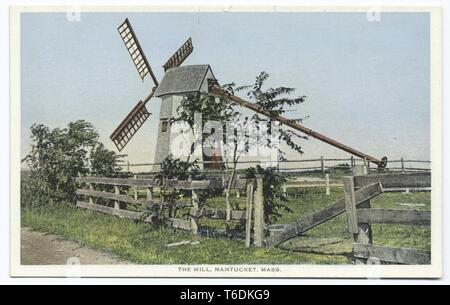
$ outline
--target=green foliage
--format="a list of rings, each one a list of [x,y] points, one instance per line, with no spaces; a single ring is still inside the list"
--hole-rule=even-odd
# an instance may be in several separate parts
[[[281,211],[289,213],[293,212],[288,205],[288,200],[282,192],[282,184],[286,181],[285,177],[280,175],[275,172],[275,168],[263,168],[259,165],[256,167],[251,167],[247,169],[246,174],[247,179],[251,178],[255,178],[257,176],[261,176],[263,180],[264,208],[264,219],[266,224],[272,224],[276,223],[278,219],[282,216]]]
[[[169,180],[178,180],[182,181],[191,180],[201,180],[206,178],[200,171],[197,160],[191,161],[183,161],[179,159],[174,159],[170,154],[161,164],[161,170],[155,175],[154,179],[158,184],[160,188],[160,196],[165,204],[173,205],[185,198],[191,198],[191,190],[170,188],[166,186],[165,182]],[[224,191],[221,189],[213,189],[209,190],[197,190],[199,208],[201,207],[206,203],[207,199],[217,195]],[[182,209],[170,208],[168,213],[169,217],[175,215],[178,211],[182,211]],[[159,218],[163,217],[164,214],[160,210]],[[189,212],[187,212],[182,216],[187,216]]]
[[[177,201],[190,196],[190,190],[170,188],[166,186],[165,182],[169,180],[185,180],[201,178],[199,167],[196,160],[192,162],[186,161],[182,161],[179,159],[173,159],[170,154],[161,164],[161,170],[155,175],[154,179],[158,184],[160,188],[160,195],[164,204],[174,205]],[[168,216],[171,217],[177,210],[169,207]],[[164,223],[163,219],[164,215],[161,210],[159,214],[160,223]]]
[[[196,123],[195,113],[202,113],[201,128],[206,121],[215,121],[221,123],[225,132],[222,137],[225,144],[224,157],[226,162],[231,159],[232,171],[228,180],[227,192],[230,193],[237,171],[237,164],[241,156],[255,147],[262,148],[277,149],[280,161],[284,159],[285,152],[280,144],[284,143],[292,150],[302,154],[302,148],[297,140],[304,140],[309,138],[281,125],[277,127],[278,134],[273,130],[274,116],[285,114],[287,108],[301,104],[306,101],[306,96],[290,97],[296,89],[282,86],[264,89],[264,85],[270,75],[264,71],[257,76],[253,85],[247,86],[238,86],[234,83],[227,84],[222,87],[226,94],[219,97],[209,94],[191,94],[185,96],[177,110],[178,116],[170,119],[172,123],[180,121],[187,122],[193,131]],[[256,113],[241,119],[242,114],[234,101],[229,98],[241,91],[245,91],[248,98],[261,109],[270,113],[270,118]],[[279,211],[286,205],[270,199],[267,203],[266,217],[270,221],[274,221],[279,215]],[[273,183],[270,192],[275,193],[281,192],[279,184]],[[267,126],[267,136],[258,133],[263,123]],[[202,133],[201,146],[209,145],[205,141],[206,137],[212,135]],[[293,119],[294,122],[302,122],[306,117]],[[191,155],[194,151],[196,143],[191,146]],[[257,130],[252,130],[253,125]]]
[[[165,158],[161,164],[161,168],[159,172],[155,175],[154,179],[162,186],[165,180],[186,180],[191,179],[202,178],[200,171],[197,159],[191,162],[187,161],[183,161],[179,159],[175,159],[170,155]]]
[[[219,122],[225,131],[226,123],[240,114],[236,109],[236,105],[228,101],[227,97],[216,97],[207,93],[197,93],[193,94],[188,94],[183,97],[177,109],[177,116],[170,119],[171,124],[178,122],[183,122],[187,123],[193,132],[197,126],[202,128],[201,139],[196,139],[197,142],[192,144],[191,151],[191,155],[195,149],[195,145],[209,145],[205,140],[209,136],[213,135],[216,130],[212,130],[209,133],[203,130],[204,122]],[[196,114],[201,114],[201,122],[197,121]],[[226,142],[226,136],[223,134],[223,141]]]
[[[99,136],[92,124],[83,120],[69,123],[67,127],[51,129],[43,124],[34,124],[31,128],[32,147],[30,152],[23,160],[28,166],[30,170],[28,179],[22,187],[22,204],[26,207],[46,207],[63,202],[74,202],[76,186],[74,178],[80,175],[85,175],[91,170],[96,174],[116,174],[119,170],[117,163],[120,157],[104,148],[98,141]],[[88,152],[91,152],[93,168],[88,167]]]
[[[112,151],[106,149],[103,143],[99,143],[90,151],[90,164],[91,174],[95,176],[112,177],[118,177],[121,173],[121,168],[119,165],[120,159],[126,155],[119,155]]]
[[[218,97],[206,93],[194,94],[189,94],[184,97],[177,109],[177,116],[170,119],[171,123],[180,122],[186,122],[194,130],[196,113],[202,115],[202,125],[208,121],[212,121],[221,122],[225,131],[227,127],[235,129],[223,133],[223,141],[227,143],[234,143],[234,149],[241,142],[245,142],[244,149],[240,151],[236,149],[230,153],[234,163],[236,163],[242,153],[247,153],[253,146],[265,146],[269,148],[275,147],[276,143],[274,143],[269,139],[262,138],[258,135],[244,135],[245,139],[238,139],[239,135],[238,130],[246,130],[252,124],[256,124],[258,129],[260,123],[265,123],[269,128],[269,136],[271,133],[271,124],[275,120],[271,117],[266,117],[256,113],[242,120],[238,120],[241,114],[236,104],[230,100],[230,96],[242,91],[247,91],[246,96],[263,110],[267,111],[273,116],[285,114],[287,108],[301,104],[306,101],[306,96],[300,96],[292,98],[290,96],[296,89],[282,86],[263,90],[264,83],[268,80],[270,74],[262,72],[257,76],[254,84],[250,86],[237,86],[232,82],[221,87],[228,94]],[[286,144],[291,149],[299,153],[303,153],[301,146],[296,141],[300,139],[308,139],[307,137],[280,125],[278,139]],[[300,118],[290,120],[301,123],[307,116]],[[280,158],[284,158],[285,152],[279,147]],[[203,133],[202,138],[203,146],[205,137],[212,135]],[[191,150],[191,154],[194,150],[194,143]],[[226,125],[231,122],[234,124]]]
[[[122,168],[118,165],[124,155],[119,155],[113,151],[106,149],[103,143],[99,143],[90,150],[89,157],[89,167],[90,171],[89,175],[94,176],[117,178],[126,178],[130,176],[130,173],[122,172]],[[114,192],[114,185],[97,185],[97,190],[102,191],[110,192]],[[112,206],[113,204],[110,200],[102,198],[94,198],[94,202],[97,204],[107,205]],[[118,188],[124,192],[128,191],[130,187],[123,186]]]
[[[300,96],[292,98],[289,96],[294,93],[295,89],[283,86],[272,88],[263,89],[265,83],[269,78],[269,74],[265,72],[261,72],[259,76],[256,77],[255,83],[251,86],[244,86],[237,88],[239,91],[243,90],[247,90],[247,96],[257,104],[260,109],[267,111],[273,116],[282,115],[286,113],[287,108],[299,105],[306,101],[306,96]],[[279,129],[278,140],[280,140],[280,144],[284,142],[289,148],[301,154],[304,152],[301,147],[297,142],[297,140],[305,140],[309,138],[281,125],[280,125]],[[251,117],[250,121],[254,121],[258,125],[265,122],[269,126],[268,135],[272,134],[270,126],[275,120],[271,117],[266,117],[256,113]],[[280,159],[284,159],[285,151],[278,144],[278,151]],[[275,147],[273,142],[268,138],[263,144],[269,148]],[[308,116],[290,120],[293,122],[303,122]],[[256,145],[261,145],[259,141],[256,141]]]
[[[195,123],[195,114],[202,114],[202,122],[211,121],[225,122],[231,117],[236,115],[235,109],[236,105],[228,101],[227,97],[216,97],[207,93],[198,93],[194,94],[188,94],[183,97],[177,109],[177,117],[171,118],[171,122],[186,122],[193,130]]]

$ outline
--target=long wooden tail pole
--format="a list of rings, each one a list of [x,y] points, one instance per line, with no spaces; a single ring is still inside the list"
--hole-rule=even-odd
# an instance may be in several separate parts
[[[292,128],[315,138],[333,146],[349,153],[358,157],[365,159],[370,162],[375,163],[379,167],[384,167],[386,162],[386,161],[378,159],[334,140],[326,136],[312,130],[294,121],[278,115],[275,115],[266,110],[262,109],[255,104],[244,100],[236,96],[232,95],[220,88],[215,87],[210,90],[211,94],[219,96],[226,96],[230,100],[235,103],[241,106],[249,109],[279,122]]]

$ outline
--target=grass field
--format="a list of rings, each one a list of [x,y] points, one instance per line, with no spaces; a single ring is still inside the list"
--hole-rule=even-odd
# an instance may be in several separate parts
[[[22,212],[22,226],[29,227],[34,230],[53,233],[78,242],[82,245],[96,249],[110,251],[116,254],[122,259],[141,264],[275,264],[293,264],[310,263],[323,264],[348,263],[348,259],[343,256],[327,255],[319,256],[314,254],[294,252],[277,249],[259,248],[246,248],[242,241],[230,241],[226,239],[209,238],[194,236],[184,232],[167,229],[150,229],[148,225],[137,223],[111,216],[99,214],[68,207],[63,207],[42,213],[27,211]],[[183,240],[201,241],[199,245],[189,245],[167,248],[166,244],[182,241]]]
[[[320,264],[349,264],[350,260],[352,237],[346,231],[346,215],[341,215],[309,231],[303,236],[291,240],[283,244],[283,249],[269,248],[246,248],[242,241],[194,236],[187,233],[170,229],[152,228],[149,225],[115,217],[77,209],[71,206],[63,206],[39,212],[34,210],[23,210],[21,217],[23,227],[28,227],[34,230],[53,233],[95,249],[111,251],[123,259],[140,264]],[[430,251],[430,228],[396,225],[373,225],[374,244],[415,248]],[[283,214],[277,223],[292,223],[307,214],[323,207],[342,197],[342,188],[334,187],[330,196],[325,196],[322,188],[296,189],[290,192],[289,207],[295,212]],[[430,209],[430,193],[385,193],[372,200],[372,207],[395,208],[411,208]],[[198,245],[185,245],[167,248],[167,244],[183,240],[200,241]],[[202,220],[202,224],[218,228],[224,227],[224,220]],[[209,201],[208,206],[221,207],[225,205],[223,198],[215,198]],[[233,198],[234,205],[242,206],[246,198]]]

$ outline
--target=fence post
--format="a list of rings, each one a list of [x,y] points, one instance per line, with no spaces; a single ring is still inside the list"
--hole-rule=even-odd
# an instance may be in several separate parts
[[[226,218],[227,224],[231,219],[231,206],[229,201],[230,199],[230,195],[228,189],[225,189],[226,203]]]
[[[190,210],[190,222],[191,230],[192,234],[198,234],[198,225],[196,219],[199,208],[199,199],[197,191],[194,189],[192,189],[192,197],[191,199],[192,207]]]
[[[117,196],[118,195],[120,194],[120,190],[119,190],[118,186],[114,185],[114,192]],[[114,201],[114,207],[116,210],[120,209],[120,206],[119,201]]]
[[[370,165],[369,159],[368,161],[365,157],[364,160],[364,168],[365,172],[364,175],[368,175],[370,174],[369,167],[370,166],[369,163]]]
[[[128,209],[126,207],[126,203],[125,203],[118,201],[114,201],[114,207],[116,210],[120,210],[120,209],[124,210]],[[118,186],[114,185],[114,190],[116,195],[120,195],[120,190]]]
[[[365,165],[355,165],[353,168],[352,175],[355,176],[367,175],[367,169]]]
[[[363,223],[359,222],[357,223],[358,227],[358,233],[354,234],[354,239],[355,243],[362,244],[372,244],[372,229],[370,223]],[[356,209],[366,209],[371,208],[371,205],[370,200],[366,200],[358,206],[357,205]],[[359,265],[361,264],[365,264],[367,263],[367,259],[365,259],[355,258],[355,263]]]
[[[134,187],[134,199],[137,200],[138,200],[138,188],[136,187]],[[137,175],[134,175],[134,179],[137,180]]]
[[[92,183],[90,183],[88,184],[89,188],[90,191],[94,191],[94,189]],[[93,204],[93,201],[92,196],[87,197],[89,198],[89,203],[92,204]]]
[[[151,187],[147,187],[146,192],[147,205],[150,206],[152,201],[153,201],[153,188]]]
[[[153,199],[153,188],[151,187],[147,187],[146,194],[147,201],[152,201]]]
[[[367,175],[368,174],[367,165],[369,163],[367,159],[365,157],[364,159],[364,167],[363,171],[364,175]]]
[[[354,179],[353,177],[343,177],[343,182],[344,198],[346,209],[348,228],[349,233],[354,234],[358,234],[359,232],[356,210],[355,200]]]
[[[256,178],[256,190],[254,200],[254,223],[255,221],[254,228],[254,245],[258,247],[262,247],[264,238],[264,203],[263,182],[263,178],[259,174]]]
[[[284,180],[282,187],[282,193],[285,198],[287,198],[287,186],[285,181]]]
[[[403,174],[405,172],[404,161],[403,157],[401,157],[401,170]]]
[[[329,196],[330,194],[330,185],[329,178],[329,174],[327,174],[329,173],[325,174],[325,178],[326,190],[326,196]]]
[[[321,156],[321,168],[322,174],[325,170],[324,163],[324,158],[325,157]]]
[[[247,248],[250,247],[251,243],[251,235],[252,229],[251,231],[252,226],[253,206],[253,182],[247,185],[246,198],[246,238],[245,243]]]
[[[127,161],[127,171],[129,174],[130,170],[130,163],[128,159]]]

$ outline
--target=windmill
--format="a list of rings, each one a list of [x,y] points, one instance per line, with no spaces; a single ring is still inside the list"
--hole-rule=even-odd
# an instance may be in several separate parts
[[[378,159],[332,139],[291,120],[278,115],[274,115],[254,104],[228,93],[221,89],[209,65],[198,65],[180,66],[193,51],[192,39],[190,38],[171,56],[163,66],[165,75],[159,84],[143,51],[128,19],[123,22],[117,29],[142,80],[148,75],[152,78],[154,85],[149,95],[137,103],[131,111],[112,133],[110,137],[119,151],[123,149],[144,123],[149,118],[150,114],[146,106],[152,97],[160,97],[162,101],[160,113],[157,144],[155,158],[155,163],[159,163],[170,154],[172,137],[170,120],[176,113],[177,107],[184,95],[195,92],[206,92],[218,96],[227,96],[229,101],[273,119],[296,130],[306,134],[337,148],[376,164],[380,168],[384,168],[387,163],[387,158]],[[206,157],[202,150],[195,155],[203,162]]]
[[[152,97],[156,97],[161,98],[161,108],[159,118],[159,123],[155,159],[155,163],[161,163],[171,152],[171,144],[175,135],[171,130],[172,127],[169,121],[171,117],[176,116],[177,107],[185,94],[197,92],[207,92],[210,81],[217,82],[209,65],[198,65],[180,66],[193,51],[192,39],[190,38],[171,56],[163,66],[165,74],[161,82],[158,82],[146,57],[141,47],[134,31],[128,19],[127,19],[118,27],[118,31],[142,80],[148,75],[152,78],[154,85],[149,95],[145,98],[137,103],[131,111],[112,133],[110,138],[114,143],[119,151],[123,149],[144,123],[151,115],[147,109],[146,105]],[[196,151],[196,157],[202,161],[209,158],[201,152]]]

